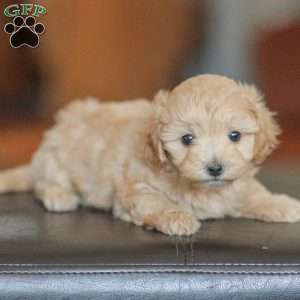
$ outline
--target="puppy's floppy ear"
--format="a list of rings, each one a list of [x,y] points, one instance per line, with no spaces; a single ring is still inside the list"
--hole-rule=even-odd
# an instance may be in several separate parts
[[[163,126],[166,122],[167,112],[167,101],[169,94],[169,92],[165,91],[162,90],[157,93],[154,98],[153,104],[154,112],[153,119],[151,125],[149,137],[150,139],[150,144],[156,158],[159,162],[160,164],[164,164],[166,162],[167,158],[165,152],[163,148],[161,137],[161,131]]]
[[[261,164],[266,158],[276,147],[279,143],[278,136],[281,132],[280,128],[277,122],[274,117],[276,113],[270,111],[267,107],[263,99],[262,95],[255,87],[251,86],[245,86],[248,95],[254,103],[255,107],[253,112],[256,118],[258,126],[258,132],[256,133],[254,155],[254,162],[257,164]]]

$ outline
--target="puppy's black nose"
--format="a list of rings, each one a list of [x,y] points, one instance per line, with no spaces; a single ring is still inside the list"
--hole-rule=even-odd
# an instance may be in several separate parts
[[[215,177],[220,176],[223,172],[223,166],[221,164],[217,163],[214,163],[207,166],[207,171],[209,174],[210,175]]]

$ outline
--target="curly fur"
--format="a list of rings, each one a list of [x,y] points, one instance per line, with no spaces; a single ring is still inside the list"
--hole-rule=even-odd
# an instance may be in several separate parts
[[[29,166],[6,171],[0,175],[0,191],[33,189],[48,211],[62,212],[74,210],[80,205],[90,206],[112,211],[115,216],[123,220],[155,229],[170,235],[191,235],[199,229],[201,220],[210,218],[243,217],[275,222],[295,222],[300,220],[300,202],[285,195],[272,194],[254,178],[259,166],[278,144],[277,136],[280,132],[273,113],[269,111],[257,90],[253,87],[238,83],[228,78],[216,75],[200,75],[192,78],[184,82],[171,91],[161,91],[156,95],[153,103],[146,100],[139,100],[120,103],[101,103],[94,99],[74,102],[57,114],[55,126],[47,132],[41,145]],[[218,181],[212,179],[207,171],[207,165],[213,161],[221,162],[225,171]],[[243,134],[240,142],[234,143],[227,137],[230,130],[238,130]],[[192,145],[187,146],[182,143],[181,137],[188,133],[193,134],[195,138]]]

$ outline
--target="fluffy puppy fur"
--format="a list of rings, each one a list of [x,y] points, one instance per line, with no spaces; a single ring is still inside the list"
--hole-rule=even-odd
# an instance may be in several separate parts
[[[3,172],[0,176],[0,190],[4,192],[12,190],[17,191],[33,189],[38,199],[42,201],[47,210],[55,212],[63,212],[75,210],[81,205],[112,211],[115,216],[123,220],[155,229],[170,235],[191,235],[199,229],[201,221],[209,218],[242,217],[272,222],[295,222],[300,220],[300,202],[286,195],[272,194],[254,178],[259,166],[278,144],[279,127],[256,89],[219,75],[200,75],[192,78],[182,83],[170,92],[161,91],[156,95],[153,103],[146,100],[139,100],[120,103],[100,103],[93,99],[74,102],[58,113],[55,126],[47,132],[30,165]],[[209,172],[211,166],[219,168],[218,174]],[[236,139],[231,140],[232,132],[240,134]],[[188,144],[183,140],[185,135],[189,135]]]

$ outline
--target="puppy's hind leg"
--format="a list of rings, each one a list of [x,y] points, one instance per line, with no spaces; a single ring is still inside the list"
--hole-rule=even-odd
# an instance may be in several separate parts
[[[37,197],[41,200],[45,207],[48,211],[57,212],[65,212],[72,211],[76,210],[79,204],[79,197],[70,189],[64,187],[58,184],[49,183],[41,182],[36,185],[35,190]]]
[[[71,182],[71,180],[66,170],[61,167],[54,157],[48,155],[45,157],[41,157],[37,156],[32,165],[32,173],[34,178],[33,183],[34,191],[38,199],[43,203],[45,207],[48,211],[57,212],[66,212],[74,210],[79,206],[80,198]]]

